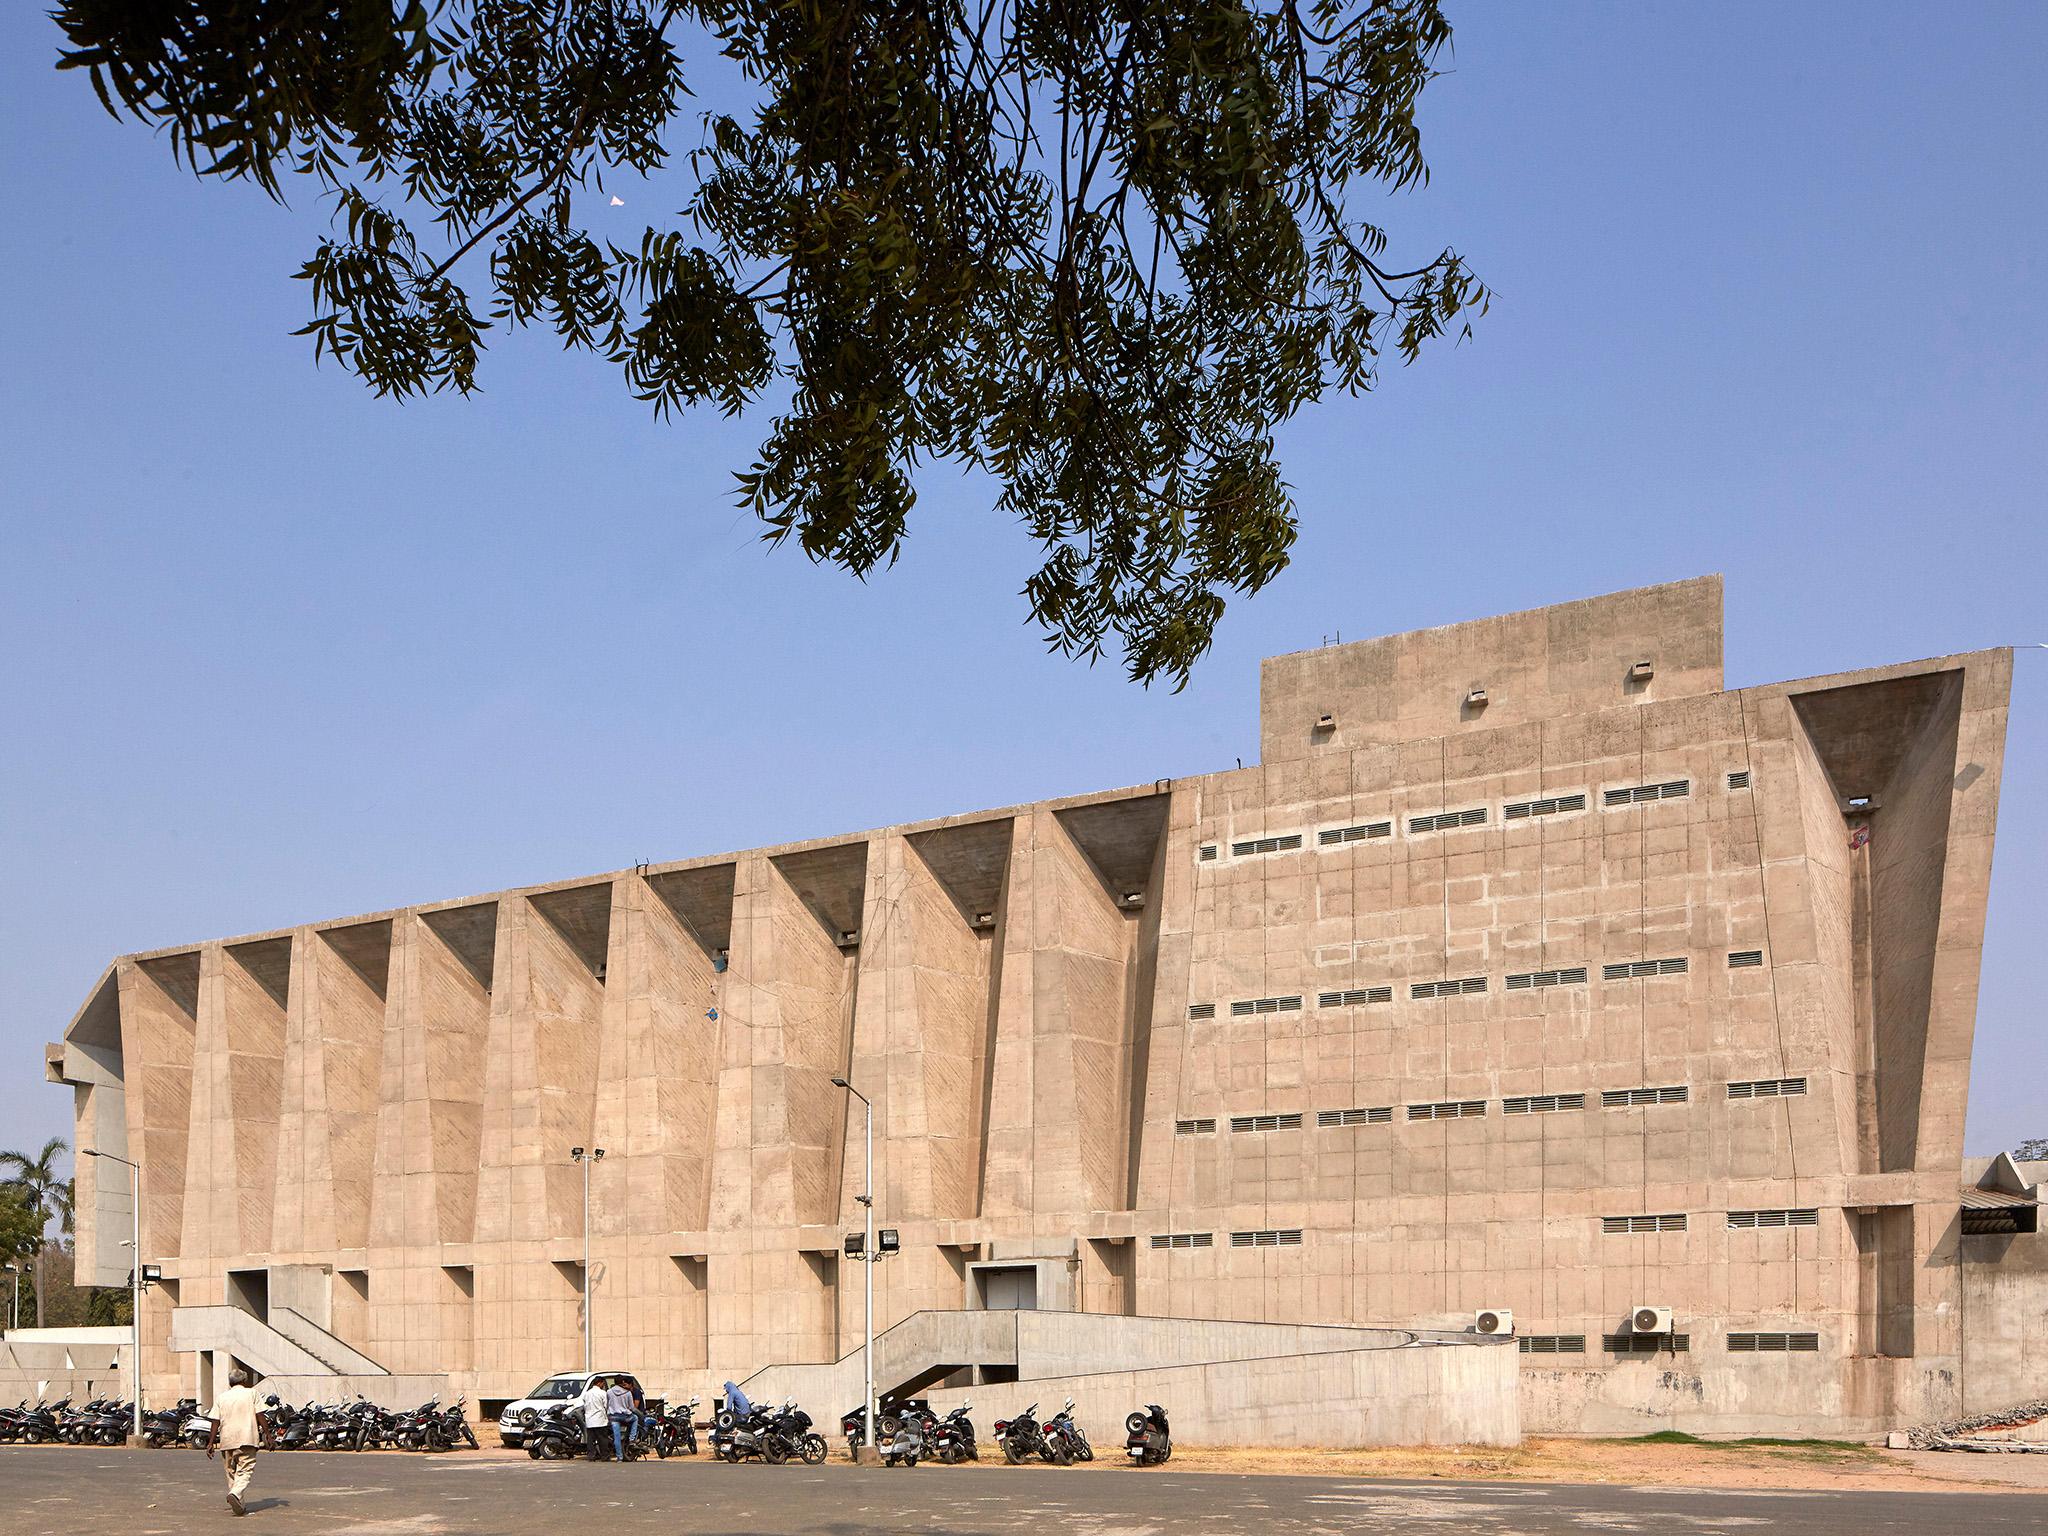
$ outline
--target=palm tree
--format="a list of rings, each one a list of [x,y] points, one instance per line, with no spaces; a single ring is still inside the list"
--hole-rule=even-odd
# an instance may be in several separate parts
[[[37,1326],[43,1327],[45,1313],[44,1253],[47,1223],[53,1216],[59,1220],[63,1230],[70,1230],[73,1219],[73,1191],[70,1179],[59,1176],[55,1165],[59,1156],[68,1150],[68,1142],[53,1136],[34,1157],[15,1151],[0,1152],[0,1169],[13,1171],[8,1181],[21,1189],[38,1224],[33,1253]]]

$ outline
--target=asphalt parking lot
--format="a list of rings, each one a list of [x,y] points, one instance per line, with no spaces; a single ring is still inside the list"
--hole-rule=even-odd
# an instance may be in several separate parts
[[[986,1536],[1025,1531],[1100,1536],[1166,1536],[1166,1532],[1268,1532],[1283,1536],[1343,1536],[1383,1528],[1429,1536],[1773,1536],[1871,1536],[1968,1532],[1972,1536],[2037,1536],[2048,1527],[2048,1495],[1669,1489],[1612,1486],[1360,1481],[1323,1477],[1246,1476],[1118,1469],[1078,1473],[1049,1468],[882,1468],[726,1466],[699,1459],[628,1464],[546,1463],[492,1456],[269,1454],[260,1459],[248,1518],[236,1520],[225,1509],[220,1467],[195,1453],[0,1446],[0,1530],[11,1536],[173,1536],[214,1531],[315,1533],[319,1536],[490,1536],[518,1532],[749,1536],[777,1531],[843,1536],[930,1531]]]

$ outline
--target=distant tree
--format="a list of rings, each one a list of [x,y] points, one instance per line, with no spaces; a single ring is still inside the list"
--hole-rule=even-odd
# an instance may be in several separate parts
[[[0,1183],[0,1262],[17,1265],[23,1273],[29,1271],[44,1226],[32,1209],[25,1189],[16,1182]],[[19,1291],[16,1275],[0,1272],[0,1316],[13,1321],[13,1308]]]
[[[18,1187],[29,1208],[35,1227],[31,1256],[36,1280],[37,1327],[44,1327],[44,1267],[47,1225],[55,1219],[63,1232],[71,1232],[73,1220],[73,1195],[71,1179],[57,1174],[56,1161],[69,1147],[63,1139],[52,1137],[35,1156],[15,1151],[0,1152],[0,1173],[11,1173],[9,1182]]]
[[[2011,1154],[2016,1161],[2041,1161],[2048,1160],[2048,1136],[2031,1138],[2021,1141]]]
[[[489,330],[538,326],[621,367],[627,387],[659,415],[706,403],[730,415],[766,397],[780,408],[737,493],[777,541],[862,577],[900,555],[920,464],[937,459],[987,472],[1043,557],[1022,589],[1051,646],[1093,660],[1114,642],[1131,677],[1184,684],[1232,593],[1254,594],[1285,568],[1297,526],[1273,431],[1328,391],[1368,391],[1388,350],[1406,360],[1485,309],[1488,295],[1453,249],[1404,267],[1355,203],[1427,181],[1415,109],[1452,37],[1440,0],[318,0],[60,0],[52,14],[71,45],[59,67],[88,71],[106,109],[158,127],[173,155],[202,176],[251,180],[277,197],[297,177],[331,204],[333,229],[305,264],[312,344],[384,396],[473,389]],[[680,213],[616,244],[584,217],[607,179],[669,165],[680,119],[693,123]],[[741,113],[686,114],[683,49],[724,55],[753,98]]]
[[[46,1249],[47,1327],[88,1327],[127,1326],[132,1320],[132,1298],[127,1288],[80,1286],[75,1284],[75,1242],[64,1239],[53,1240]]]

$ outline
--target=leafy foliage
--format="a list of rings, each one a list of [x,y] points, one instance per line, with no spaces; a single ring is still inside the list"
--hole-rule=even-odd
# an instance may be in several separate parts
[[[1184,683],[1232,593],[1255,593],[1284,568],[1297,524],[1273,445],[1274,428],[1328,392],[1369,390],[1388,351],[1406,360],[1486,307],[1487,294],[1453,250],[1405,270],[1386,260],[1387,232],[1354,212],[1357,195],[1426,181],[1415,107],[1452,35],[1436,0],[670,0],[60,0],[54,15],[109,110],[162,127],[174,154],[202,176],[251,179],[274,195],[301,177],[332,199],[336,226],[300,272],[313,298],[312,343],[384,395],[472,389],[491,328],[541,327],[620,366],[630,390],[661,414],[707,403],[731,414],[770,394],[782,404],[738,490],[774,539],[863,577],[901,552],[920,464],[938,459],[987,471],[1044,556],[1023,590],[1054,647],[1093,659],[1115,642],[1132,677]],[[576,194],[603,189],[605,173],[663,168],[684,99],[683,46],[717,50],[753,89],[751,112],[703,116],[679,228],[648,228],[636,248],[599,240],[576,221]]]

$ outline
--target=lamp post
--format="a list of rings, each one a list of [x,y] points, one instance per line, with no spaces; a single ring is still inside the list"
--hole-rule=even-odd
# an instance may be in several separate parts
[[[583,1278],[585,1373],[592,1371],[592,1305],[589,1210],[590,1167],[605,1156],[605,1149],[598,1147],[587,1149],[579,1146],[570,1148],[572,1161],[580,1165],[583,1173]]]
[[[135,1440],[141,1440],[143,1411],[141,1341],[142,1287],[140,1169],[139,1164],[117,1155],[91,1149],[81,1149],[81,1155],[120,1163],[130,1170],[133,1241],[123,1245],[131,1248],[131,1307],[133,1379],[130,1385],[133,1396],[132,1411],[132,1433]]]
[[[21,1268],[18,1263],[10,1261],[4,1265],[4,1270],[13,1275],[13,1298],[10,1314],[9,1329],[19,1329],[20,1279]]]
[[[871,1449],[879,1446],[879,1435],[874,1382],[873,1281],[876,1256],[874,1245],[873,1159],[873,1107],[871,1101],[842,1076],[834,1076],[830,1081],[860,1100],[864,1109],[865,1152],[864,1192],[858,1198],[865,1212],[865,1237],[861,1259],[865,1266],[864,1327],[864,1408],[867,1441]]]

